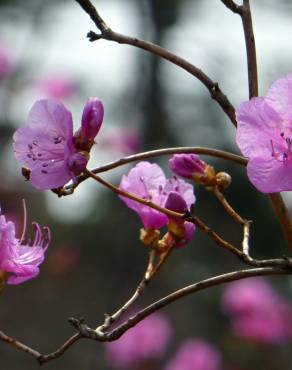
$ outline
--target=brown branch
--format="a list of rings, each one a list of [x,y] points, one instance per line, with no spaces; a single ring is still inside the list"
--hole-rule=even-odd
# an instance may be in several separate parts
[[[209,78],[203,71],[184,59],[157,45],[140,39],[131,37],[115,32],[108,27],[106,23],[89,0],[76,0],[79,4],[91,18],[100,32],[99,35],[93,32],[89,32],[88,35],[90,41],[95,41],[100,39],[104,39],[122,44],[128,44],[147,51],[156,55],[180,67],[198,79],[209,91],[211,96],[220,106],[235,126],[236,126],[235,110],[225,94],[223,93],[218,84]]]
[[[28,354],[38,359],[40,358],[41,355],[42,354],[37,351],[24,344],[17,340],[7,335],[2,331],[0,331],[0,340],[12,345],[19,350],[23,351]]]
[[[257,65],[256,50],[254,34],[251,14],[249,0],[243,0],[243,4],[242,8],[241,17],[244,31],[246,48],[248,69],[249,91],[249,96],[250,100],[253,97],[258,96],[258,78]]]
[[[222,3],[233,12],[237,14],[241,15],[242,11],[241,6],[237,5],[233,0],[221,0]]]
[[[212,190],[213,193],[217,198],[223,206],[226,212],[238,223],[243,226],[247,223],[248,223],[248,221],[243,219],[231,206],[227,201],[226,199],[219,189],[215,186]]]
[[[290,249],[292,249],[292,219],[280,193],[276,193],[274,194],[270,194],[270,198],[272,202],[275,212],[281,224],[283,232],[289,245]]]
[[[241,156],[235,154],[220,150],[213,149],[205,147],[180,147],[176,148],[167,148],[154,150],[140,153],[128,156],[101,166],[90,171],[96,174],[108,171],[132,162],[167,155],[183,153],[191,153],[212,156],[210,157],[221,158],[227,160],[240,165],[246,166],[248,161],[247,159]],[[79,175],[74,183],[66,186],[65,188],[58,192],[58,196],[63,196],[67,195],[72,194],[77,186],[84,181],[89,178],[88,172],[81,175]]]
[[[243,5],[239,6],[234,1],[230,0],[221,0],[221,2],[233,12],[237,14],[241,17],[244,33],[246,49],[247,59],[248,72],[249,90],[249,96],[250,100],[253,97],[258,96],[258,78],[257,65],[256,50],[254,34],[253,29],[252,19],[249,0],[243,0]]]
[[[37,359],[40,364],[42,364],[56,359],[60,357],[76,342],[80,339],[81,339],[84,337],[80,334],[82,333],[76,333],[71,337],[60,347],[57,350],[46,355],[40,355]]]
[[[96,328],[96,331],[103,333],[115,322],[139,299],[146,288],[152,280],[156,275],[164,263],[171,252],[173,248],[169,248],[169,250],[165,254],[158,262],[154,267],[155,254],[156,254],[155,250],[150,250],[148,264],[145,272],[142,279],[135,290],[134,294],[128,300],[125,304],[112,315],[106,315],[104,323]]]

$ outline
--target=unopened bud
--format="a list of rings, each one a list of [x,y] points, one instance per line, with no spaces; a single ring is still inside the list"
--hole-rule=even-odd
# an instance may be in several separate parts
[[[232,182],[232,178],[231,177],[228,173],[224,172],[220,172],[216,174],[216,184],[219,188],[224,189],[230,186],[231,182]]]
[[[176,154],[169,160],[169,164],[172,171],[173,172],[178,175],[182,177],[192,179],[195,173],[196,174],[200,175],[204,174],[204,173],[206,166],[205,162],[201,161],[198,155],[194,154]]]
[[[79,150],[84,150],[89,152],[91,148],[94,143],[94,140],[101,126],[103,119],[104,114],[104,110],[102,102],[97,98],[90,98],[86,103],[83,112],[81,124],[81,128],[74,134],[74,141],[75,147]]]

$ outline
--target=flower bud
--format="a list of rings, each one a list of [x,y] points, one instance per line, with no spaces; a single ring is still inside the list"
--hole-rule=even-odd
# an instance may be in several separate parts
[[[219,188],[224,189],[230,186],[232,179],[230,175],[228,173],[224,172],[220,172],[216,174],[216,184]]]
[[[215,178],[216,174],[215,170],[212,166],[208,165],[203,161],[202,161],[198,155],[194,154],[175,154],[170,160],[169,162],[171,170],[176,174],[183,177],[191,179],[196,183],[206,186],[215,186]]]
[[[192,179],[194,175],[195,174],[199,174],[203,175],[206,167],[206,163],[201,160],[200,159],[198,155],[194,154],[176,154],[169,160],[169,164],[172,171],[173,172],[178,175],[182,177]]]
[[[104,110],[102,102],[97,98],[90,98],[87,102],[84,108],[82,118],[81,124],[81,128],[75,133],[74,137],[74,141],[75,147],[79,150],[84,150],[89,152],[91,148],[94,143],[94,139],[98,132],[101,126],[103,119],[104,114]]]
[[[183,197],[179,194],[177,192],[171,191],[170,191],[168,195],[167,199],[164,206],[168,209],[178,213],[186,213],[184,212],[188,209],[187,204]]]

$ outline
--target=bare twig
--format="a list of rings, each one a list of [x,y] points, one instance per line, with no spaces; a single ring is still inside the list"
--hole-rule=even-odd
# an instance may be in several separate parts
[[[60,357],[76,342],[80,339],[84,338],[83,337],[81,333],[77,333],[72,336],[60,347],[57,350],[46,355],[40,355],[37,359],[40,364],[46,363],[50,361],[54,360]]]
[[[16,348],[27,353],[28,354],[38,359],[41,355],[42,354],[17,340],[7,335],[2,331],[0,331],[0,340],[1,340],[12,345]]]
[[[244,226],[248,221],[243,219],[231,206],[227,201],[226,199],[219,189],[215,186],[212,190],[213,193],[217,198],[223,206],[227,213],[237,222],[241,225]]]
[[[131,37],[115,32],[109,28],[96,9],[89,0],[76,0],[93,21],[100,32],[99,35],[93,32],[89,32],[88,35],[90,41],[95,41],[100,39],[104,39],[122,44],[126,44],[134,46],[147,51],[171,62],[185,70],[191,74],[204,84],[204,85],[209,91],[212,98],[218,103],[234,125],[236,126],[235,112],[234,108],[220,88],[217,82],[212,81],[203,71],[184,59],[157,45],[140,39]]]
[[[167,148],[148,151],[128,156],[101,166],[90,171],[96,174],[105,172],[124,165],[133,162],[161,156],[174,154],[185,153],[191,153],[211,156],[212,157],[221,158],[232,162],[241,165],[246,166],[248,161],[247,159],[241,156],[235,154],[220,150],[213,149],[205,147],[180,147],[176,148]],[[59,196],[71,195],[74,191],[74,189],[82,182],[89,178],[88,172],[78,176],[74,184],[70,184],[60,191],[58,193]]]
[[[141,296],[144,291],[151,281],[155,276],[165,262],[167,258],[172,250],[170,247],[169,249],[164,255],[158,262],[154,267],[155,254],[156,254],[155,250],[151,250],[149,254],[149,258],[146,270],[142,279],[131,298],[119,309],[115,313],[111,315],[106,315],[104,323],[96,328],[96,331],[103,333],[109,329],[110,325],[117,321]]]

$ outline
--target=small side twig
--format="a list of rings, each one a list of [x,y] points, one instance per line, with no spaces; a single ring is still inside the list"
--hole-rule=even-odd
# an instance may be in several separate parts
[[[155,255],[156,254],[155,250],[151,250],[149,254],[149,258],[146,270],[143,277],[141,281],[138,285],[134,293],[128,301],[119,309],[115,313],[111,315],[106,315],[104,323],[96,328],[97,332],[103,333],[108,330],[111,325],[119,319],[120,319],[123,314],[139,299],[151,281],[156,275],[162,266],[164,264],[172,249],[170,248],[164,256],[159,261],[156,265],[154,265]]]
[[[228,202],[220,190],[215,186],[212,190],[213,193],[217,198],[223,206],[227,213],[238,223],[243,226],[249,221],[243,219],[232,207]]]

